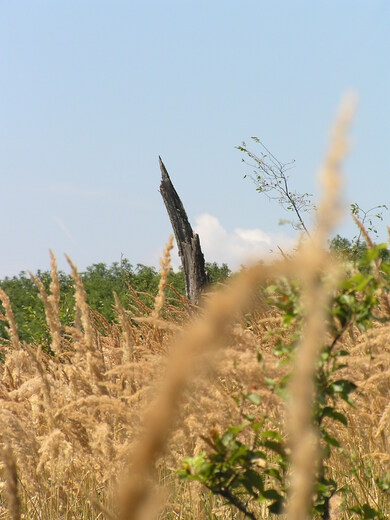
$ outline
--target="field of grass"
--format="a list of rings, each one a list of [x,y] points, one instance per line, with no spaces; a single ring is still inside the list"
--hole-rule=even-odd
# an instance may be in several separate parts
[[[1,346],[4,360],[0,366],[0,437],[1,457],[0,519],[165,519],[310,518],[390,518],[389,430],[390,424],[390,340],[389,264],[381,261],[380,250],[368,240],[368,251],[360,263],[340,262],[326,251],[326,240],[339,215],[339,166],[345,150],[345,132],[351,114],[348,106],[341,111],[322,173],[323,196],[317,208],[317,226],[311,237],[290,256],[270,265],[255,265],[231,277],[230,282],[205,295],[199,308],[192,307],[179,295],[165,299],[172,238],[165,247],[161,262],[161,277],[153,308],[147,307],[134,291],[127,309],[115,298],[115,320],[110,322],[88,307],[84,287],[74,264],[68,259],[75,290],[74,324],[63,326],[59,316],[59,286],[55,258],[51,254],[51,282],[49,291],[35,278],[44,305],[51,351],[20,341],[6,292],[0,294],[9,339]],[[272,507],[280,498],[282,510]]]

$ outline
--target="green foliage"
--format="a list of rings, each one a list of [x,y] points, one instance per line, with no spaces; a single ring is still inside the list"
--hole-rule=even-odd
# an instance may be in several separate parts
[[[276,200],[283,209],[293,213],[298,220],[295,222],[290,222],[295,229],[302,230],[309,236],[309,232],[304,221],[303,214],[312,211],[315,207],[311,200],[312,194],[308,193],[300,193],[290,188],[288,171],[292,169],[294,165],[294,161],[287,163],[280,162],[265,146],[259,138],[254,136],[251,140],[260,147],[260,154],[258,155],[248,149],[246,143],[242,142],[241,146],[235,147],[240,151],[244,153],[250,160],[248,163],[245,159],[241,160],[253,168],[250,178],[254,181],[257,191],[266,195],[269,199]]]
[[[372,519],[385,520],[385,517],[381,512],[365,503],[366,504],[355,506],[350,508],[349,511],[352,512],[356,513],[358,517],[363,519],[365,520]]]
[[[185,458],[178,476],[182,479],[191,480],[197,480],[207,487],[212,493],[223,497],[242,512],[249,518],[256,518],[247,508],[247,497],[258,503],[265,502],[269,511],[273,513],[280,513],[283,500],[283,491],[281,487],[285,477],[286,457],[281,436],[275,431],[261,430],[265,420],[258,422],[251,419],[240,425],[230,428],[220,436],[217,431],[213,431],[210,437],[205,439],[212,449],[211,453],[202,452],[192,458]],[[251,446],[239,440],[238,436],[246,429],[251,430],[252,441]],[[259,460],[265,463],[261,473],[256,468]]]
[[[26,272],[21,272],[19,276],[9,277],[0,282],[0,286],[7,294],[10,300],[20,339],[32,343],[40,344],[44,349],[48,347],[50,338],[47,328],[43,304],[38,296],[38,289]],[[73,322],[74,316],[74,308],[73,285],[70,277],[59,271],[58,275],[61,294],[60,299],[60,320],[64,326],[69,325]],[[50,273],[38,271],[36,274],[37,278],[41,280],[46,290],[49,291],[50,279]],[[6,338],[5,326],[5,322],[0,322],[0,337]]]
[[[379,476],[375,476],[369,460],[365,461],[364,466],[355,460],[351,460],[350,467],[351,465],[350,473],[359,483],[359,485],[366,495],[370,497],[370,505],[366,502],[362,503],[358,503],[348,508],[348,512],[354,513],[355,518],[384,520],[388,517],[382,513],[386,510],[386,502],[389,503],[390,495],[390,474],[386,474]],[[351,491],[350,487],[347,484],[344,491],[349,494]]]
[[[343,454],[342,439],[334,437],[332,425],[349,426],[343,403],[353,407],[353,394],[356,389],[355,383],[342,376],[348,352],[340,346],[342,337],[352,324],[363,331],[370,327],[375,320],[382,320],[376,313],[379,291],[389,291],[390,261],[386,245],[380,244],[369,249],[362,247],[352,270],[346,273],[329,305],[327,321],[330,339],[323,345],[317,361],[315,377],[316,394],[312,414],[313,425],[318,434],[322,449],[321,464],[317,471],[312,508],[312,518],[329,518],[329,500],[336,491],[348,493],[348,486],[342,486],[332,478],[332,469],[328,462],[333,452]],[[220,495],[250,518],[255,518],[256,504],[266,502],[269,513],[280,514],[286,494],[286,475],[289,463],[282,433],[282,426],[263,413],[259,396],[255,394],[248,394],[245,398],[258,408],[252,416],[245,415],[245,422],[229,428],[221,434],[214,432],[208,437],[204,437],[210,449],[208,453],[202,453],[193,458],[186,458],[179,473],[181,479],[199,481],[215,494]],[[283,322],[281,330],[275,328],[272,333],[276,335],[276,346],[273,353],[281,363],[291,368],[305,318],[300,303],[300,287],[297,282],[280,279],[265,289],[264,294],[269,304],[282,312]],[[347,510],[361,518],[385,518],[377,503],[360,503],[355,495],[355,503]],[[283,399],[287,399],[289,373],[278,380],[265,378],[268,388]],[[379,492],[388,493],[390,488],[388,476],[380,478],[370,473],[369,482],[375,481]],[[352,464],[349,468],[349,475],[357,474]],[[268,428],[271,422],[273,429]]]
[[[376,226],[377,223],[383,221],[383,211],[384,209],[388,210],[388,207],[384,204],[375,206],[367,210],[365,210],[356,203],[352,203],[350,206],[351,214],[357,218],[365,228],[369,234],[374,234],[377,238],[378,232]],[[362,233],[359,228],[359,233],[352,240],[353,244],[359,247],[361,242]]]
[[[367,246],[365,242],[360,241],[358,242],[356,237],[352,240],[348,240],[347,238],[336,235],[333,239],[329,241],[329,250],[342,260],[346,260],[351,262],[355,262],[363,258],[367,253]],[[387,262],[390,258],[390,251],[385,244],[379,248],[378,256],[381,260]]]
[[[351,261],[353,262],[357,260],[362,256],[363,252],[367,250],[366,242],[361,242],[357,245],[348,239],[337,234],[333,239],[329,241],[329,250],[338,257],[343,260]]]
[[[122,259],[121,263],[114,262],[110,267],[103,263],[96,263],[86,269],[81,275],[87,297],[87,301],[92,310],[96,311],[111,323],[114,319],[114,302],[113,291],[117,294],[121,303],[126,307],[132,301],[132,293],[129,286],[135,291],[142,302],[149,308],[153,305],[154,297],[157,293],[160,276],[158,271],[154,268],[139,264],[134,268],[126,259]],[[50,343],[50,337],[47,327],[43,304],[38,296],[38,289],[32,280],[25,272],[21,272],[18,276],[8,277],[1,281],[0,285],[5,291],[9,297],[18,329],[19,336],[22,341],[39,344],[47,351]],[[63,326],[71,325],[74,320],[74,286],[72,278],[63,272],[58,273],[60,289],[60,320]],[[168,276],[168,285],[167,294],[168,298],[176,299],[175,291],[181,295],[185,295],[185,285],[182,270],[176,272],[171,270]],[[211,285],[225,281],[230,274],[227,264],[206,263]],[[47,292],[49,292],[50,278],[50,272],[37,271],[36,276],[42,282]],[[0,338],[6,338],[5,323],[0,320]]]
[[[219,265],[215,262],[212,263],[206,262],[206,269],[208,276],[210,284],[212,285],[225,282],[228,277],[230,276],[231,272],[227,264],[225,263]]]
[[[279,224],[291,224],[294,229],[303,231],[310,236],[305,220],[305,214],[315,212],[316,208],[312,201],[312,194],[307,192],[301,193],[291,188],[289,172],[294,166],[295,161],[284,163],[275,157],[258,137],[254,136],[250,140],[259,147],[259,153],[257,154],[250,150],[244,141],[235,148],[247,156],[241,160],[252,168],[251,173],[245,174],[243,178],[250,177],[255,184],[256,191],[267,196],[271,200],[276,200],[284,210],[295,215],[296,221],[280,219]],[[384,204],[378,205],[366,210],[356,203],[350,204],[350,212],[366,229],[370,233],[378,237],[377,224],[383,221],[383,211],[388,210],[388,206]],[[362,239],[362,232],[359,227],[358,233],[350,241],[337,235],[330,243],[330,248],[353,260],[357,259],[366,246]]]

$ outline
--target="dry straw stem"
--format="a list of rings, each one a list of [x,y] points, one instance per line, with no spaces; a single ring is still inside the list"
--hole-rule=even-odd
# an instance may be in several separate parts
[[[170,252],[173,247],[173,235],[170,235],[169,239],[163,251],[163,255],[160,261],[161,270],[160,271],[160,278],[157,296],[156,295],[153,312],[151,316],[156,319],[159,318],[161,310],[164,304],[165,298],[165,288],[167,284],[167,280],[170,269]]]
[[[86,294],[82,282],[81,278],[77,270],[77,268],[65,253],[65,257],[68,263],[71,268],[71,275],[74,281],[75,285],[75,312],[79,313],[84,333],[85,347],[90,351],[94,351],[93,342],[93,328],[90,319],[88,306],[86,300]]]
[[[18,493],[18,480],[16,464],[10,445],[6,442],[1,450],[1,454],[4,464],[4,469],[6,488],[7,508],[12,520],[20,520],[21,517],[20,512],[20,503]]]
[[[180,330],[180,326],[168,321],[166,321],[162,319],[158,319],[151,316],[146,316],[148,317],[134,317],[133,319],[135,322],[155,325],[156,328],[159,328],[164,330],[176,332]]]
[[[50,330],[52,338],[52,349],[55,353],[59,353],[60,349],[61,335],[61,325],[59,316],[60,289],[57,270],[57,265],[55,257],[52,251],[53,250],[49,250],[50,258],[51,272],[50,295],[48,296],[48,300],[51,308],[53,317],[52,324]]]
[[[374,247],[374,244],[365,227],[364,226],[354,214],[352,214],[352,217],[355,223],[359,229],[366,243],[368,248],[370,249]]]
[[[17,331],[17,328],[11,306],[8,296],[4,291],[4,290],[0,288],[0,300],[4,308],[5,312],[5,317],[9,325],[7,329],[7,334],[8,332],[10,338],[12,347],[16,350],[19,349],[19,339]]]
[[[56,355],[60,354],[61,332],[61,324],[59,318],[59,286],[57,272],[57,268],[55,258],[51,250],[50,249],[51,265],[51,282],[50,286],[51,294],[48,296],[41,281],[38,279],[29,271],[29,275],[38,288],[39,292],[39,296],[44,305],[46,319],[52,340],[51,344],[51,348]]]
[[[316,214],[317,220],[316,238],[319,244],[325,246],[325,242],[334,224],[340,219],[341,213],[341,207],[339,195],[341,185],[340,166],[348,148],[346,134],[355,112],[356,100],[355,94],[349,93],[343,98],[338,116],[332,130],[330,146],[319,176],[320,184],[322,189],[323,197]]]
[[[50,430],[51,430],[56,426],[56,422],[53,416],[53,411],[52,388],[47,376],[48,376],[45,366],[42,359],[44,355],[40,346],[36,349],[26,344],[26,348],[37,370],[42,381],[42,385],[43,401],[47,418],[48,425]]]
[[[350,95],[343,102],[332,133],[330,146],[320,176],[323,195],[317,211],[317,226],[312,241],[307,241],[304,249],[308,260],[303,280],[304,288],[302,300],[307,313],[301,342],[297,349],[295,363],[290,386],[290,396],[287,427],[289,432],[291,453],[291,481],[289,498],[286,509],[286,517],[290,520],[303,520],[309,517],[315,474],[319,461],[318,440],[312,425],[312,410],[315,390],[314,379],[316,361],[326,333],[326,305],[330,292],[337,279],[335,267],[331,263],[324,250],[325,241],[340,215],[339,193],[340,189],[340,165],[346,151],[346,132],[354,111],[354,100]],[[325,283],[320,279],[325,268],[330,275]]]
[[[379,422],[377,430],[375,434],[375,437],[379,437],[385,430],[389,430],[390,428],[390,401],[385,408],[384,412],[383,413]],[[390,378],[390,373],[388,373],[388,378]]]
[[[122,360],[123,364],[130,362],[132,358],[133,354],[134,341],[129,320],[124,309],[120,303],[119,299],[115,291],[114,292],[115,310],[118,318],[121,329],[122,335]]]
[[[50,258],[51,273],[50,294],[49,299],[52,303],[54,309],[57,315],[59,314],[60,290],[57,270],[57,266],[56,259],[51,249],[49,250]]]
[[[79,274],[76,267],[72,262],[69,257],[65,254],[66,259],[71,268],[71,275],[75,284],[75,314],[80,316],[81,323],[83,330],[84,349],[86,350],[87,365],[91,379],[95,386],[95,387],[99,394],[107,394],[107,390],[103,383],[104,375],[104,364],[101,352],[99,352],[95,341],[94,340],[94,330],[90,318],[88,305],[86,299],[86,294]]]

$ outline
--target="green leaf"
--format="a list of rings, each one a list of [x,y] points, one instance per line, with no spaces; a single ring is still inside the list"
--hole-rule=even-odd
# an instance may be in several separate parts
[[[260,494],[264,494],[264,480],[259,473],[251,469],[245,471],[244,477],[242,481],[245,488],[252,494],[253,494],[253,489],[255,488]]]
[[[215,439],[216,441],[220,440],[220,442],[224,447],[228,447],[234,438],[234,436],[233,432],[228,430],[221,435],[220,439]],[[217,444],[218,446],[218,441]]]
[[[282,476],[279,471],[275,468],[266,468],[264,471],[265,474],[276,479],[280,482],[282,482],[283,479]]]
[[[390,276],[390,264],[384,263],[382,263],[380,267],[380,268],[383,272],[389,276]]]
[[[331,383],[329,386],[330,394],[335,393],[339,394],[342,399],[346,402],[351,405],[353,404],[350,398],[349,394],[356,390],[356,386],[353,382],[346,380],[341,379]]]
[[[345,415],[341,413],[336,411],[333,407],[325,407],[322,411],[322,416],[330,417],[331,418],[337,421],[338,421],[344,425],[347,426],[348,422],[346,417]]]
[[[274,441],[267,440],[262,442],[263,446],[271,450],[284,457],[285,456],[285,452],[283,447],[282,444]]]
[[[260,403],[260,396],[256,393],[249,393],[251,394],[247,394],[246,398],[251,402],[254,404],[259,405]]]
[[[279,499],[268,506],[268,510],[272,513],[276,515],[280,515],[282,511],[283,501],[283,499],[280,495],[280,499]]]
[[[281,436],[278,432],[271,430],[268,430],[261,432],[260,437],[263,438],[269,439],[276,440],[280,442],[282,441],[282,437]]]
[[[228,428],[228,431],[233,434],[234,437],[239,433],[245,429],[250,423],[249,422],[245,422],[241,424],[236,426],[232,426]]]
[[[383,519],[384,517],[379,511],[373,508],[366,503],[361,506],[355,506],[349,509],[349,510],[358,514],[361,518],[365,520],[374,519]]]
[[[254,421],[254,420],[250,422],[250,428],[256,433],[263,427],[265,419],[264,418],[257,421]]]
[[[337,352],[335,355],[337,357],[341,357],[348,356],[350,355],[348,351],[342,349],[338,351]]]
[[[332,436],[323,428],[321,428],[321,431],[323,438],[328,445],[331,446],[339,448],[341,447],[339,441]]]
[[[263,492],[263,496],[268,499],[273,500],[281,500],[282,498],[280,494],[274,489],[268,489]]]

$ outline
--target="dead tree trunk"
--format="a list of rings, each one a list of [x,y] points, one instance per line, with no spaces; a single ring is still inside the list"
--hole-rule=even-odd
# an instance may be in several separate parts
[[[162,178],[160,186],[160,192],[164,201],[174,232],[182,265],[185,278],[186,294],[191,303],[198,304],[201,291],[203,290],[208,283],[208,277],[206,272],[204,256],[202,252],[198,235],[193,232],[183,205],[171,181],[167,171],[160,157],[159,161]]]

